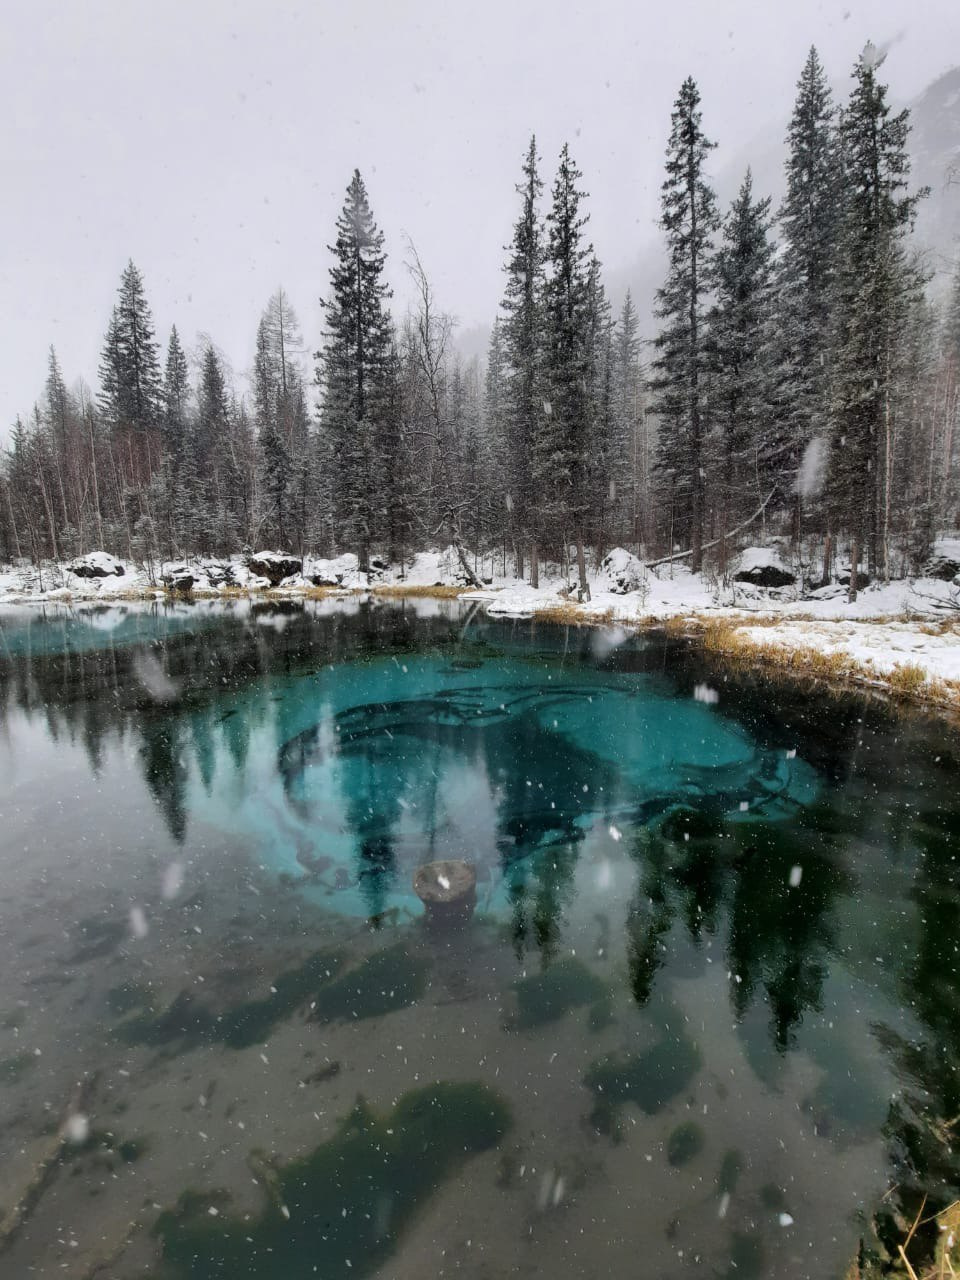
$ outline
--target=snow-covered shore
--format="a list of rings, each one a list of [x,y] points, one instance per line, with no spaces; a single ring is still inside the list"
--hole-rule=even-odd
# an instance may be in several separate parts
[[[631,627],[679,623],[706,632],[718,651],[792,668],[893,688],[924,700],[960,705],[960,576],[907,579],[863,587],[852,603],[842,582],[807,590],[796,581],[777,587],[692,573],[681,562],[649,570],[627,552],[615,548],[589,576],[591,600],[578,603],[575,584],[544,568],[539,588],[502,574],[500,561],[477,561],[482,590],[468,585],[453,551],[419,553],[401,569],[374,561],[368,574],[360,572],[355,555],[297,561],[299,571],[280,577],[289,557],[263,552],[245,561],[202,559],[144,567],[95,552],[68,565],[0,567],[0,605],[117,603],[124,600],[168,599],[173,589],[182,598],[353,596],[360,594],[455,594],[496,616],[527,617],[542,615],[573,622]],[[736,563],[742,574],[775,579],[781,563],[768,548],[747,548]],[[960,539],[942,539],[935,550],[940,561],[960,560]]]

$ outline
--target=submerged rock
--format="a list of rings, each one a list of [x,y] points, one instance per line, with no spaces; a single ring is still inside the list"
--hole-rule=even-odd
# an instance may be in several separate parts
[[[277,586],[285,579],[302,572],[302,560],[291,554],[267,551],[260,551],[247,557],[247,566],[251,573],[267,579],[272,586]]]
[[[158,1216],[154,1232],[160,1239],[166,1272],[173,1277],[243,1276],[250,1280],[313,1280],[314,1276],[360,1277],[384,1273],[407,1228],[448,1179],[456,1176],[469,1158],[495,1148],[513,1121],[506,1099],[483,1083],[442,1081],[402,1095],[389,1112],[380,1115],[361,1099],[324,1143],[284,1164],[259,1158],[253,1168],[264,1199],[257,1212],[234,1211],[225,1192],[184,1191],[176,1205]]]
[[[425,906],[427,923],[448,924],[466,921],[472,916],[476,903],[476,870],[473,864],[463,860],[442,860],[421,865],[414,875],[414,890]]]
[[[90,579],[106,578],[112,576],[123,576],[125,572],[123,564],[113,556],[103,551],[93,551],[75,559],[67,565],[67,569],[78,577]]]
[[[585,1005],[596,1008],[596,1018],[603,1023],[604,1014],[608,1015],[609,991],[607,986],[578,959],[566,956],[541,973],[523,977],[514,984],[517,1000],[517,1014],[505,1022],[506,1029],[528,1029],[561,1019],[570,1009]],[[607,1007],[600,1007],[605,1000]]]

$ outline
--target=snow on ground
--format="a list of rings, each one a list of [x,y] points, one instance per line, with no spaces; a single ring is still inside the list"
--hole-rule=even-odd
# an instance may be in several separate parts
[[[879,622],[817,620],[813,621],[782,621],[773,626],[745,626],[737,628],[737,636],[761,646],[772,645],[793,651],[812,648],[825,655],[843,654],[879,675],[889,674],[899,667],[920,666],[932,679],[960,681],[960,634],[950,631],[940,634],[928,634],[919,629],[918,623],[903,621]]]
[[[502,559],[477,559],[474,570],[485,587],[470,589],[454,550],[419,552],[401,568],[372,558],[368,573],[360,572],[357,557],[349,553],[330,559],[307,557],[296,571],[272,589],[268,578],[254,573],[241,558],[166,562],[150,570],[96,551],[66,565],[0,567],[0,605],[94,602],[109,606],[131,598],[170,599],[163,590],[164,579],[173,586],[189,577],[197,596],[263,592],[298,598],[322,586],[349,600],[381,587],[462,587],[461,598],[482,604],[492,615],[523,617],[560,608],[571,620],[633,624],[687,617],[700,620],[723,619],[737,628],[738,639],[766,647],[774,644],[788,651],[812,647],[826,654],[843,653],[879,675],[906,664],[920,664],[932,679],[960,680],[960,633],[949,629],[934,635],[928,620],[960,619],[960,584],[935,578],[909,579],[863,588],[851,604],[846,588],[836,584],[805,593],[797,583],[775,588],[693,574],[681,561],[650,570],[624,548],[613,548],[590,576],[591,601],[578,604],[575,574],[562,578],[555,567],[542,566],[539,589],[504,574]],[[743,551],[732,568],[790,567],[780,550],[761,546]],[[939,538],[933,554],[960,562],[960,536]],[[262,553],[253,558],[261,564],[294,558]],[[116,614],[104,611],[102,625],[113,626]],[[81,576],[93,570],[105,576]],[[760,616],[766,625],[751,625]]]

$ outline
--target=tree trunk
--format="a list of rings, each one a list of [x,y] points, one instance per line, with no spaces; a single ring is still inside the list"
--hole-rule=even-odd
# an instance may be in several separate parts
[[[22,554],[16,520],[14,515],[9,485],[4,482],[4,490],[7,501],[7,505],[16,554],[18,559],[22,558]]]
[[[590,601],[591,597],[586,572],[586,566],[582,530],[578,530],[577,535],[577,559],[579,582],[579,596],[582,601]]]
[[[823,556],[822,579],[822,584],[825,585],[829,584],[831,576],[832,542],[832,537],[828,529],[825,538]]]
[[[471,567],[464,548],[458,536],[454,536],[453,541],[461,566],[470,584],[476,588],[482,588],[483,584]]]
[[[695,484],[694,490],[692,544],[690,553],[691,559],[691,571],[698,574],[702,567],[702,508],[700,484],[698,480]]]
[[[52,506],[38,459],[37,468],[38,481],[49,530],[52,558],[55,561],[59,560],[59,554]]]
[[[851,565],[848,597],[848,601],[851,603],[857,599],[858,585],[858,574],[860,555],[860,544],[858,538],[854,538],[851,550]]]
[[[893,463],[893,457],[889,379],[889,374],[885,382],[884,403],[884,475],[882,537],[882,565],[884,582],[890,582],[890,525]],[[889,351],[886,359],[889,365]]]
[[[538,549],[536,542],[532,542],[530,549],[530,580],[531,586],[535,589],[539,589],[539,572]]]
[[[762,515],[777,490],[776,485],[761,505],[750,517],[735,528],[729,531],[727,536],[731,538],[751,524]],[[676,562],[694,554],[692,548],[685,551],[671,554],[646,563],[646,568],[651,569],[663,564]],[[701,545],[701,552],[718,544],[715,540]],[[671,511],[671,544],[673,531],[672,526],[673,516]]]

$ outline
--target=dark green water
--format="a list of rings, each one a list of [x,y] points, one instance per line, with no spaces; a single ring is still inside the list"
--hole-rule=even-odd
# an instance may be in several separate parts
[[[0,1250],[0,1274],[77,1275],[212,1277],[595,1275],[666,1275],[841,1276],[858,1250],[882,1259],[925,1196],[935,1209],[959,1193],[950,1124],[960,1112],[957,843],[960,821],[955,730],[866,701],[735,677],[675,640],[487,620],[457,605],[234,605],[10,612],[0,617],[0,964],[0,1214],[18,1201],[64,1118],[74,1117],[68,1141]],[[449,936],[426,931],[410,882],[418,864],[465,857],[478,869],[478,915]]]

